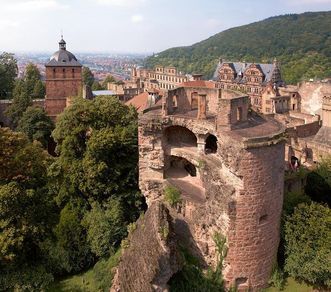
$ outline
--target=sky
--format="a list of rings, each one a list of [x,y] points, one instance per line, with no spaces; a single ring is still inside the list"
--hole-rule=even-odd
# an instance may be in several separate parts
[[[0,51],[19,52],[52,52],[57,50],[60,37],[62,31],[67,44],[67,50],[78,53],[88,52],[135,53],[156,53],[171,47],[190,45],[207,38],[223,30],[261,20],[273,16],[291,13],[300,13],[308,11],[331,11],[331,0],[8,0],[0,0]]]

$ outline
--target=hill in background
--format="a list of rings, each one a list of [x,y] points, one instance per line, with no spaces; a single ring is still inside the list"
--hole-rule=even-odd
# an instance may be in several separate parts
[[[272,17],[265,20],[223,31],[205,40],[191,46],[172,48],[150,57],[146,59],[145,65],[152,68],[156,65],[170,66],[168,65],[177,66],[179,70],[188,73],[203,73],[206,78],[211,78],[218,62],[219,58],[234,61],[259,62],[271,62],[275,57],[281,62],[282,66],[283,77],[287,83],[295,83],[305,79],[331,77],[331,11],[327,12],[309,12],[301,14],[295,14]]]

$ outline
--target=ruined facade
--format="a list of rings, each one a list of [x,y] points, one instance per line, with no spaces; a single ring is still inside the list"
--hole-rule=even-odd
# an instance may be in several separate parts
[[[70,103],[69,97],[77,96],[82,88],[82,65],[77,60],[75,56],[70,52],[66,50],[66,43],[62,38],[59,44],[59,50],[53,54],[46,66],[46,88],[45,109],[48,115],[54,120],[56,120],[56,118]]]
[[[276,59],[272,64],[263,64],[239,62],[228,62],[221,59],[214,74],[214,80],[218,82],[219,88],[235,90],[247,93],[251,99],[251,103],[256,109],[261,110],[262,105],[261,94],[268,84],[279,86],[283,85],[284,83],[281,76],[281,72],[279,64]]]
[[[146,91],[154,90],[167,91],[175,88],[180,85],[180,84],[189,80],[188,76],[187,76],[182,73],[177,71],[176,67],[167,67],[155,66],[154,70],[143,68],[133,68],[132,72],[131,81],[140,81],[140,88],[142,88]]]
[[[284,180],[284,127],[274,120],[262,117],[253,112],[249,112],[249,96],[242,96],[230,91],[196,85],[195,81],[188,85],[172,90],[163,98],[162,107],[157,106],[147,109],[139,118],[139,168],[140,188],[150,206],[159,201],[164,201],[164,189],[169,185],[175,186],[181,193],[182,203],[171,211],[177,226],[177,236],[189,238],[186,234],[191,234],[190,243],[191,251],[208,265],[216,265],[217,253],[213,236],[217,233],[223,234],[227,240],[228,251],[223,272],[227,287],[235,286],[241,291],[248,289],[256,291],[266,286],[276,257],[279,240],[279,229],[283,198]],[[186,233],[182,230],[186,226]]]

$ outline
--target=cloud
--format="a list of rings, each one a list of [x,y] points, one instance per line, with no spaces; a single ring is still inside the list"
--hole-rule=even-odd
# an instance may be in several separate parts
[[[14,12],[22,11],[26,12],[27,11],[51,10],[66,9],[70,7],[67,5],[62,4],[55,0],[29,0],[27,1],[13,1],[10,3],[4,5],[4,9],[8,10],[9,11],[16,11]]]
[[[134,7],[141,6],[141,5],[146,3],[148,1],[146,0],[96,0],[97,3],[103,5],[115,6],[122,7]]]
[[[134,23],[139,23],[143,21],[144,19],[144,17],[142,15],[138,14],[137,15],[133,15],[131,18],[131,22]]]

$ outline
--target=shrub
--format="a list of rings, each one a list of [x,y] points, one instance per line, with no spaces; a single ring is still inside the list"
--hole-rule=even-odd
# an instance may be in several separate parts
[[[285,275],[283,270],[281,269],[276,265],[275,266],[273,269],[272,274],[270,278],[268,283],[276,288],[280,291],[282,291],[283,290],[286,283]]]
[[[165,201],[169,203],[172,208],[182,201],[181,198],[181,192],[176,188],[172,186],[166,186],[164,190],[164,197]]]
[[[330,267],[331,249],[331,211],[328,207],[316,203],[302,204],[295,208],[294,213],[286,218],[285,227],[285,253],[287,257],[285,261],[285,269],[291,276],[314,286],[324,288],[324,287],[331,288],[331,271]]]

